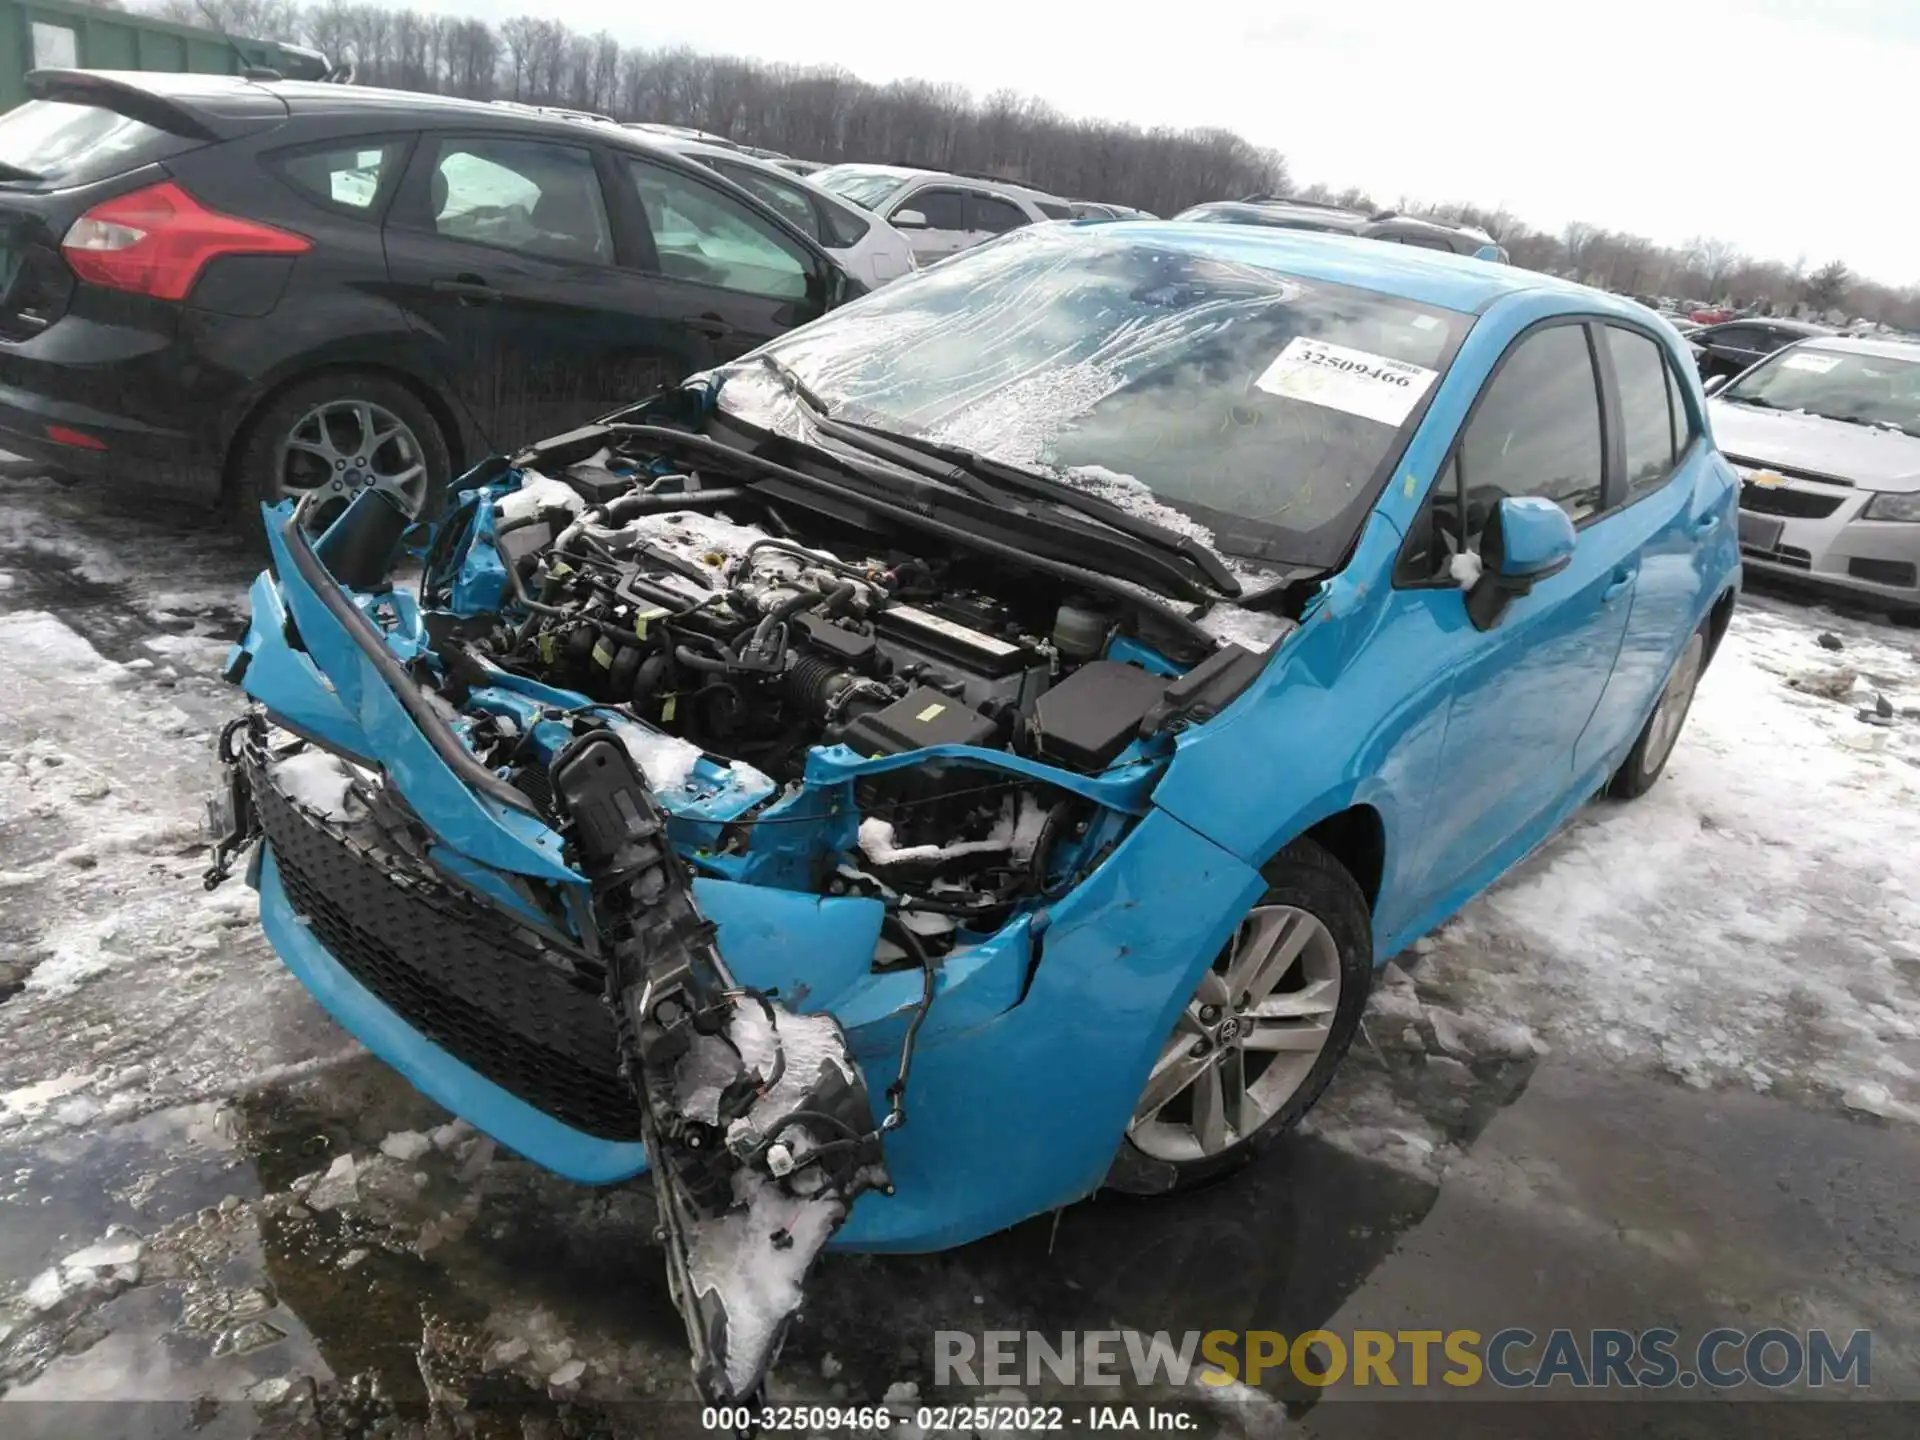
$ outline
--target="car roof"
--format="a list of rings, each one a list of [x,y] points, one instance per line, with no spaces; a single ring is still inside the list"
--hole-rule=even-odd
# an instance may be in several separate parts
[[[921,179],[951,182],[969,187],[994,189],[1033,200],[1041,200],[1059,204],[1071,204],[1061,195],[1020,182],[988,175],[906,167],[879,163],[850,162],[827,167],[838,172],[894,177],[903,183]]]
[[[1466,313],[1479,314],[1504,297],[1523,292],[1554,292],[1582,310],[1643,321],[1646,308],[1576,283],[1538,272],[1450,252],[1387,244],[1360,237],[1258,225],[1226,225],[1201,221],[1130,221],[1123,233],[1127,242],[1158,245],[1225,262],[1250,265],[1297,277],[1345,284]]]
[[[1265,201],[1231,200],[1208,202],[1190,208],[1241,215],[1254,223],[1280,229],[1291,225],[1316,226],[1331,231],[1354,232],[1367,223],[1367,216],[1359,212],[1330,207],[1324,208]]]
[[[1887,359],[1920,362],[1920,341],[1845,336],[1834,334],[1823,334],[1811,337],[1815,348],[1825,351],[1837,351]]]
[[[700,141],[655,135],[651,143],[700,162],[719,161],[764,173],[770,178],[798,188],[830,204],[852,212],[871,222],[879,218],[852,201],[815,183],[811,175],[795,173],[775,162],[748,152]]]
[[[167,112],[205,119],[257,120],[276,115],[393,115],[413,124],[444,120],[562,134],[590,133],[655,155],[663,152],[660,137],[582,112],[543,109],[511,102],[498,103],[401,90],[315,81],[252,79],[240,76],[177,72],[41,70],[38,89],[58,98],[112,105],[118,97],[151,96],[163,101]]]

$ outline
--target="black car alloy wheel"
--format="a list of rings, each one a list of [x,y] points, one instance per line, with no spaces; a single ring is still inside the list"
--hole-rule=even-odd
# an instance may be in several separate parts
[[[364,488],[381,488],[402,501],[410,515],[419,515],[426,500],[429,474],[422,443],[407,422],[382,406],[358,397],[324,401],[295,418],[278,443],[275,458],[276,498],[298,498],[318,489],[338,497],[338,503],[322,502],[318,517],[324,523]]]

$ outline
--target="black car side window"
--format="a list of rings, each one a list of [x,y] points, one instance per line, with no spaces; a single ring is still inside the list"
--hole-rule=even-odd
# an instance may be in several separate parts
[[[814,240],[821,239],[818,217],[808,196],[796,186],[786,185],[748,167],[724,162],[713,162],[713,168],[780,214]]]
[[[846,205],[816,195],[812,197],[820,209],[822,220],[822,243],[832,249],[846,249],[858,244],[871,229],[871,221]]]
[[[660,271],[669,277],[778,300],[797,301],[808,297],[812,261],[807,252],[768,221],[720,190],[678,170],[632,158],[625,166],[645,215],[658,257]]]
[[[370,215],[395,182],[407,147],[403,140],[375,138],[321,147],[307,147],[279,153],[268,160],[270,170],[309,199],[349,214]]]
[[[1676,460],[1685,454],[1692,444],[1696,434],[1692,418],[1679,379],[1669,366],[1666,375],[1670,421],[1672,427],[1673,447]]]
[[[1032,223],[1026,213],[1010,202],[995,197],[979,194],[968,195],[969,224],[965,228],[998,235]]]
[[[1576,523],[1597,512],[1602,504],[1604,459],[1601,412],[1596,372],[1585,325],[1561,323],[1535,330],[1516,343],[1482,393],[1455,448],[1465,512],[1465,546],[1472,550],[1499,500],[1507,496],[1543,496],[1557,501]]]
[[[536,141],[479,137],[442,140],[430,175],[429,216],[435,233],[451,238],[502,247],[547,258],[587,263],[611,264],[613,245],[604,202],[591,154],[587,149]]]
[[[1671,412],[1670,382],[1660,346],[1651,337],[1610,324],[1604,332],[1615,375],[1624,438],[1627,502],[1659,488],[1671,474],[1676,463],[1675,428]]]

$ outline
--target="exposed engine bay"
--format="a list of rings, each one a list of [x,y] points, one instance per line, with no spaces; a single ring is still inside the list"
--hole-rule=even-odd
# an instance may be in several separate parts
[[[381,747],[316,743],[268,698],[229,729],[230,792],[209,886],[254,837],[292,854],[294,813],[393,872],[422,861],[410,887],[451,886],[485,907],[610,1005],[619,1074],[632,1093],[659,1201],[670,1288],[686,1322],[700,1390],[716,1402],[756,1396],[817,1254],[864,1193],[892,1194],[883,1137],[908,1122],[915,1043],[952,967],[992,954],[1012,1005],[1037,959],[1048,904],[1088,876],[1137,822],[1184,726],[1211,717],[1249,684],[1263,657],[1210,639],[1165,607],[1093,575],[884,520],[860,507],[801,503],[740,473],[623,458],[603,434],[557,441],[473,474],[422,550],[417,599],[393,585],[407,521],[381,492],[366,492],[312,542],[300,510],[281,513],[273,540],[293,647],[379,676],[411,721],[399,744],[427,742],[445,766],[382,771],[358,758]],[[865,1072],[884,1056],[855,1057],[837,1016],[806,1005],[824,970],[771,990],[737,978],[696,898],[700,880],[829,898],[875,918],[858,954],[829,957],[842,997],[860,995],[898,1055],[876,1106]],[[354,823],[310,792],[315,763],[332,789],[364,802]],[[433,840],[469,826],[464,859]],[[261,698],[242,658],[228,674]]]
[[[816,747],[843,747],[868,760],[935,750],[923,763],[859,778],[853,797],[860,817],[852,855],[817,852],[811,874],[784,867],[784,883],[831,893],[870,893],[894,900],[937,955],[962,926],[990,927],[1064,877],[1062,838],[1087,834],[1094,802],[1043,780],[938,755],[939,746],[991,751],[1076,775],[1097,776],[1124,760],[1147,760],[1142,724],[1186,668],[1127,636],[1123,605],[968,553],[906,552],[871,536],[794,529],[788,516],[733,489],[701,490],[696,476],[667,476],[597,505],[563,482],[523,473],[521,489],[474,519],[464,574],[448,566],[429,576],[427,610],[487,607],[480,625],[462,627],[466,655],[485,665],[599,702],[636,723],[614,725],[670,812],[734,823],[693,864],[739,876],[756,803],[801,782]],[[509,718],[467,731],[476,751],[535,795],[544,791],[545,765],[526,756],[523,731]],[[475,551],[500,557],[498,612],[488,566],[474,564]],[[727,757],[717,788],[702,783],[719,756]]]

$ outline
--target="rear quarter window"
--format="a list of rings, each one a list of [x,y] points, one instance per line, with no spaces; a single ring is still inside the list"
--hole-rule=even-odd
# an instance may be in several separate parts
[[[0,116],[0,182],[52,189],[92,184],[200,147],[203,142],[170,133],[102,107],[54,101],[31,100]]]
[[[397,181],[407,148],[405,140],[372,138],[279,152],[268,159],[269,168],[288,184],[309,199],[345,213],[364,215],[374,213],[383,203]]]

